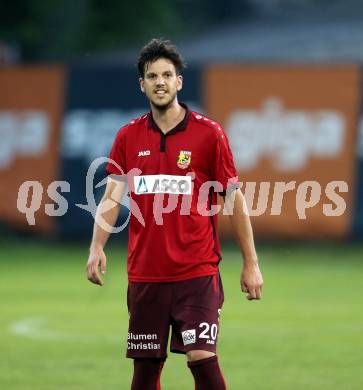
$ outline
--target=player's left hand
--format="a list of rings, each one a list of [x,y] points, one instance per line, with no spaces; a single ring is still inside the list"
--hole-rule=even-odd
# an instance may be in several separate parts
[[[241,275],[240,284],[241,282],[241,290],[248,294],[246,298],[249,300],[253,300],[257,299],[258,300],[262,298],[262,292],[263,280],[261,272],[257,261],[245,263]]]
[[[102,247],[98,246],[91,246],[88,260],[86,269],[87,275],[87,279],[91,282],[100,286],[103,286],[104,283],[100,276],[99,271],[103,274],[106,272],[106,265],[107,259]]]

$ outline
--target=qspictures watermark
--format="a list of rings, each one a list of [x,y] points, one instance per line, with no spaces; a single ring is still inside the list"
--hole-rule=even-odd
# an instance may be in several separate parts
[[[222,193],[225,187],[219,181],[206,181],[199,186],[197,194],[194,188],[195,176],[193,172],[184,176],[166,175],[144,175],[140,169],[134,168],[125,175],[112,176],[111,180],[117,183],[111,197],[97,209],[97,205],[94,194],[94,190],[107,184],[108,178],[104,179],[95,186],[94,182],[96,170],[105,163],[112,163],[122,174],[122,169],[116,162],[105,157],[95,159],[91,164],[86,175],[86,204],[75,204],[80,208],[91,214],[94,219],[105,230],[111,233],[116,233],[125,229],[132,215],[145,227],[145,221],[137,202],[137,197],[148,196],[153,196],[153,214],[155,223],[163,226],[163,216],[173,212],[178,208],[181,215],[190,215],[192,206],[192,196],[197,198],[197,214],[209,217],[221,212],[225,215],[231,215],[234,211],[236,188],[240,188],[244,196],[244,201],[242,212],[251,216],[269,215],[278,216],[282,214],[284,202],[288,192],[290,197],[294,195],[296,215],[298,219],[303,220],[307,219],[306,211],[317,206],[324,196],[325,201],[321,205],[323,214],[327,217],[338,217],[344,214],[346,207],[345,199],[341,194],[349,192],[349,185],[344,181],[331,181],[324,186],[313,180],[300,182],[294,181],[285,182],[281,181],[271,182],[237,182],[235,177],[228,180],[224,206],[217,204],[210,204],[210,192]],[[65,215],[68,211],[69,205],[67,199],[61,194],[71,192],[71,185],[66,181],[54,181],[46,188],[38,181],[26,181],[18,188],[17,207],[19,212],[24,214],[29,225],[36,225],[36,213],[41,209],[43,197],[46,193],[53,203],[44,204],[44,211],[48,216],[57,217]],[[121,226],[110,226],[103,217],[103,213],[120,204],[126,188],[128,182],[129,190],[132,194],[129,204],[123,204],[129,209],[128,218]]]

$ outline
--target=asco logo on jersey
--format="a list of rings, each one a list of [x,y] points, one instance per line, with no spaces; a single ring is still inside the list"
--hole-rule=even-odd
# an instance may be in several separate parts
[[[134,176],[134,184],[135,194],[139,195],[142,194],[159,194],[163,193],[170,194],[174,194],[191,195],[192,189],[192,183],[191,176],[187,176],[167,175],[159,174],[161,175],[154,175]]]
[[[181,169],[187,169],[191,162],[191,151],[180,151],[177,162],[177,166]]]

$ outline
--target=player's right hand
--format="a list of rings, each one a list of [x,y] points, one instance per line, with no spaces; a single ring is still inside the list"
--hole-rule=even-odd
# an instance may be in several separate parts
[[[103,275],[106,271],[106,256],[103,250],[103,248],[99,247],[95,248],[91,247],[89,256],[86,269],[87,275],[87,279],[91,282],[98,285],[103,286],[103,281],[99,274],[99,270]]]
[[[262,292],[263,280],[261,272],[259,268],[258,262],[254,261],[246,262],[244,265],[240,280],[241,288],[242,292],[244,292],[248,294],[246,298],[249,300],[258,300],[262,298]]]

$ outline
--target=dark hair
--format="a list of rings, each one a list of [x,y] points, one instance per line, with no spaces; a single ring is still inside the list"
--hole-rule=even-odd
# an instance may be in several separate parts
[[[177,74],[180,74],[182,70],[186,68],[186,64],[177,49],[169,40],[157,39],[153,39],[144,46],[140,52],[137,64],[139,74],[143,79],[145,70],[145,65],[153,62],[161,58],[164,58],[169,60],[174,64]]]

